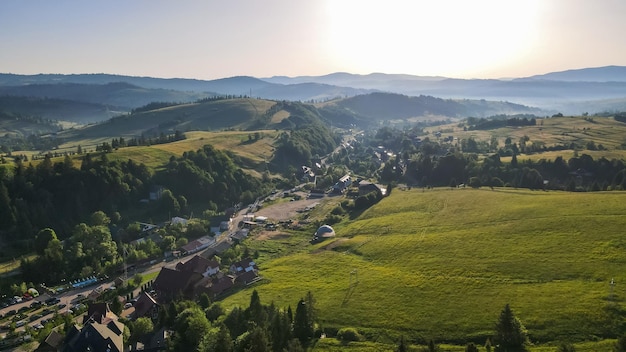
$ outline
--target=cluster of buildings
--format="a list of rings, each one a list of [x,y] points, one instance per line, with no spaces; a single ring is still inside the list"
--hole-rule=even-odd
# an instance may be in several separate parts
[[[176,298],[181,298],[194,299],[205,293],[211,298],[214,299],[222,295],[237,285],[245,286],[260,280],[256,263],[251,258],[246,258],[242,260],[231,264],[227,271],[222,271],[218,262],[213,259],[208,259],[200,255],[196,255],[188,261],[178,263],[175,269],[163,267],[151,286],[161,301],[169,301]]]
[[[245,286],[261,280],[256,263],[250,257],[233,263],[222,271],[220,264],[215,259],[208,259],[197,254],[187,261],[178,263],[174,269],[163,267],[154,281],[150,292],[142,291],[124,313],[129,319],[134,320],[143,317],[149,318],[156,324],[163,304],[179,298],[194,299],[205,293],[214,299],[238,285]],[[111,352],[121,352],[127,350],[123,344],[123,334],[125,326],[119,320],[118,316],[110,310],[108,303],[91,303],[81,325],[73,325],[64,336],[53,330],[49,336],[40,344],[36,351],[41,352],[61,351],[66,352],[102,351]],[[161,329],[142,339],[141,347],[133,346],[132,350],[156,351],[165,349],[169,331]]]

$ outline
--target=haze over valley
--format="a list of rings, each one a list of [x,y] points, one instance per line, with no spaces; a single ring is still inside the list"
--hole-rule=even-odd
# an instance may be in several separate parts
[[[0,164],[0,351],[322,351],[581,352],[626,350],[626,254],[623,233],[626,223],[626,92],[625,2],[609,0],[419,1],[188,1],[37,2],[10,0],[0,2]]]

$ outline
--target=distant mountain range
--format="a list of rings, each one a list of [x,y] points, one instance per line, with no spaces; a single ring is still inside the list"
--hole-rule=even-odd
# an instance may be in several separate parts
[[[451,109],[456,117],[470,113],[477,117],[490,113],[506,113],[512,106],[525,105],[541,115],[557,112],[574,114],[621,110],[626,109],[626,66],[608,66],[564,71],[508,80],[486,79],[461,79],[378,73],[363,75],[340,73],[318,76],[256,78],[243,76],[209,80],[183,79],[168,79],[101,74],[46,74],[30,75],[0,74],[0,96],[4,96],[55,99],[83,104],[96,104],[88,109],[75,107],[65,110],[57,103],[54,112],[46,115],[46,109],[29,108],[48,118],[56,118],[65,113],[66,120],[86,123],[100,121],[110,115],[110,111],[127,112],[151,102],[190,103],[206,97],[222,96],[249,97],[276,100],[319,102],[371,94],[376,92],[393,93],[414,97],[426,96],[458,100],[468,99],[500,102],[500,109],[492,103],[487,110],[480,110],[480,104],[473,104],[473,109]],[[503,102],[515,103],[510,106]]]

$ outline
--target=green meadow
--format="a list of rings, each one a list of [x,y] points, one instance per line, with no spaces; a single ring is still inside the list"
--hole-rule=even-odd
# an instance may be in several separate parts
[[[624,194],[619,192],[587,193],[543,192],[503,188],[499,189],[473,189],[395,190],[391,195],[361,214],[357,219],[334,225],[338,238],[312,246],[304,240],[311,234],[295,234],[284,245],[293,246],[281,256],[278,244],[269,244],[273,239],[248,240],[248,245],[260,251],[260,272],[266,281],[227,298],[223,302],[226,308],[236,305],[247,306],[252,288],[258,290],[263,302],[292,307],[310,290],[317,300],[320,325],[330,330],[354,326],[372,342],[390,343],[402,334],[412,341],[434,340],[459,344],[472,341],[482,344],[492,333],[500,311],[508,303],[527,328],[532,342],[544,346],[561,341],[595,341],[616,336],[618,322],[623,320],[623,301],[626,296],[626,239],[623,232],[626,227],[626,208]],[[292,247],[299,242],[298,251]]]
[[[476,140],[489,142],[492,138],[496,138],[500,146],[504,146],[506,137],[510,137],[515,144],[525,136],[530,137],[526,144],[531,144],[535,142],[548,146],[577,144],[584,147],[591,140],[597,145],[601,144],[610,151],[595,152],[599,156],[623,158],[626,154],[622,147],[626,140],[626,124],[607,117],[587,117],[577,116],[575,117],[561,117],[538,119],[537,125],[531,126],[507,127],[485,130],[470,130],[464,131],[462,127],[456,124],[429,127],[424,130],[430,133],[441,131],[443,136],[451,135],[460,139],[474,138]],[[540,158],[554,158],[549,154],[542,153],[534,154]],[[564,156],[568,156],[568,150],[551,153]],[[587,150],[583,151],[588,154]]]

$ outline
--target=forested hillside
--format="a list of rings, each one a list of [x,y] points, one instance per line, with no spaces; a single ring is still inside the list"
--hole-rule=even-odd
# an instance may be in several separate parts
[[[439,120],[447,118],[462,118],[470,116],[485,117],[500,114],[546,114],[542,110],[512,103],[480,100],[464,100],[444,99],[423,95],[411,97],[403,95],[387,93],[372,93],[320,104],[320,113],[338,125],[345,126],[352,124],[370,126],[374,126],[383,121],[398,120],[413,121]]]
[[[110,214],[118,211],[123,217],[129,211],[142,218],[156,218],[167,219],[169,215],[185,212],[196,203],[212,203],[215,210],[231,206],[243,200],[249,201],[274,186],[269,182],[261,183],[260,179],[248,176],[233,163],[231,154],[206,146],[198,151],[190,151],[180,158],[172,158],[164,168],[156,172],[132,161],[109,161],[106,153],[102,152],[95,155],[83,154],[80,168],[74,168],[72,159],[66,155],[63,161],[53,163],[49,155],[35,166],[18,161],[15,170],[0,167],[0,235],[3,240],[26,248],[40,229],[50,227],[58,232],[61,239],[66,238],[76,223],[86,222],[89,215],[100,209]],[[157,188],[162,195],[158,201],[141,205],[140,200],[149,198],[149,192]]]

